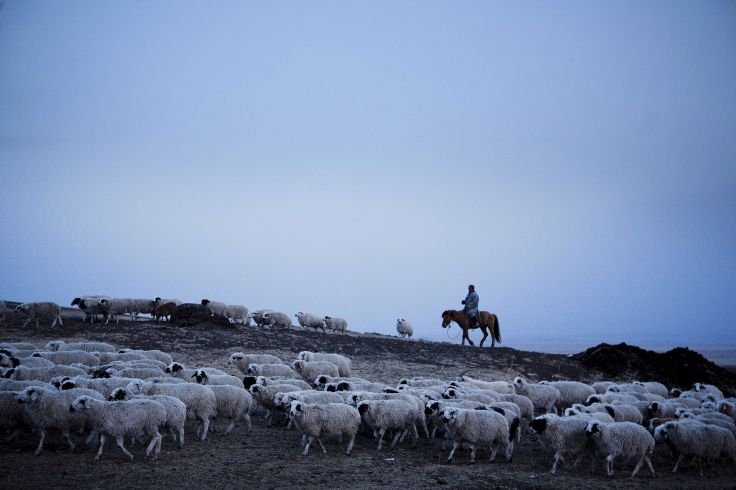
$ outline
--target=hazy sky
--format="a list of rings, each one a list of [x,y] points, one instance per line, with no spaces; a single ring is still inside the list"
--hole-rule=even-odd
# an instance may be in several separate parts
[[[439,313],[460,306],[469,282],[477,285],[482,308],[498,313],[506,346],[522,339],[686,343],[736,342],[736,3],[728,1],[359,2],[6,1],[0,15],[0,299],[53,300],[66,305],[80,293],[140,297],[168,296],[198,302],[202,297],[294,313],[299,310],[345,317],[353,330],[393,333],[397,316],[410,320],[418,337],[446,340]]]

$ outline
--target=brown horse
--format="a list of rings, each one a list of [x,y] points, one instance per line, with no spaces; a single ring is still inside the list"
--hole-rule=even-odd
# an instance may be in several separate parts
[[[498,318],[495,314],[485,311],[480,311],[480,326],[469,326],[468,316],[466,310],[445,310],[442,314],[443,321],[441,326],[446,329],[453,321],[457,323],[463,331],[462,344],[463,346],[465,343],[466,338],[470,345],[475,345],[469,337],[469,329],[480,328],[483,333],[483,337],[480,342],[480,348],[485,340],[488,336],[488,329],[491,333],[492,342],[491,347],[494,347],[496,342],[501,343],[500,328]]]

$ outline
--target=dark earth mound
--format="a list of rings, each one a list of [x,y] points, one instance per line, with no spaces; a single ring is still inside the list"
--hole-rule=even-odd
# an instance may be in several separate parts
[[[723,392],[725,396],[733,396],[736,391],[736,374],[709,361],[700,354],[685,347],[679,347],[663,353],[659,353],[623,343],[615,345],[602,343],[572,357],[588,368],[599,371],[616,378],[627,378],[659,381],[670,387],[678,387],[682,389],[688,389],[697,382],[717,385]]]

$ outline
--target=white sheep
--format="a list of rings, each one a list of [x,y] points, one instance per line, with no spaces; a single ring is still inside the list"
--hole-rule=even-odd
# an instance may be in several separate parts
[[[592,411],[594,412],[585,411],[585,407],[580,406],[579,404],[576,404],[572,407],[566,408],[563,413],[564,416],[569,417],[575,416],[583,418],[587,418],[589,420],[597,420],[601,422],[608,423],[615,422],[614,418],[609,414],[605,412]]]
[[[556,412],[556,408],[561,400],[561,395],[558,389],[551,385],[535,384],[530,384],[520,377],[516,377],[513,383],[516,393],[522,395],[527,396],[532,402],[536,408],[542,408],[546,412]]]
[[[273,418],[273,412],[282,407],[278,407],[274,402],[274,397],[277,393],[281,392],[285,393],[295,391],[300,391],[299,387],[292,384],[276,384],[265,386],[257,384],[250,386],[249,391],[253,397],[263,408],[267,410],[266,417],[268,426],[270,426]]]
[[[266,314],[271,312],[274,310],[266,309],[261,309],[250,313],[249,317],[250,316],[256,324],[256,326],[261,327],[270,323],[265,318]]]
[[[175,377],[188,381],[192,381],[196,374],[197,369],[204,370],[209,375],[223,375],[227,374],[218,369],[209,367],[207,368],[199,368],[191,369],[178,362],[173,362],[166,368],[165,372]]]
[[[724,397],[722,391],[714,385],[708,384],[699,383],[695,383],[693,386],[692,391],[699,393],[711,394],[718,400],[723,399]]]
[[[31,357],[41,357],[59,365],[83,364],[87,366],[95,366],[99,365],[99,359],[93,354],[89,352],[79,350],[73,351],[72,350],[68,351],[51,352],[35,352]]]
[[[0,345],[0,349],[6,349],[16,351],[21,351],[25,350],[32,351],[37,351],[40,349],[36,345],[31,343],[25,342],[2,342]]]
[[[64,325],[61,316],[61,309],[58,304],[51,302],[32,302],[17,305],[14,312],[24,314],[28,317],[21,327],[25,327],[34,320],[36,324],[36,328],[39,328],[39,318],[46,318],[50,317],[54,319],[50,327],[53,328],[58,323],[60,327]]]
[[[165,375],[161,369],[154,367],[121,367],[118,369],[110,367],[103,371],[95,374],[96,378],[116,377],[135,378],[143,379],[154,378],[159,378]]]
[[[208,375],[206,371],[202,369],[197,369],[195,372],[194,377],[197,383],[210,386],[215,385],[228,385],[243,389],[243,382],[237,377],[229,375]]]
[[[591,384],[591,386],[594,390],[596,394],[602,394],[606,392],[609,387],[617,384],[616,382],[612,381],[599,381]]]
[[[147,359],[145,355],[135,352],[126,352],[122,353],[116,352],[92,352],[99,360],[99,364],[107,364],[112,362],[121,361],[143,360]]]
[[[30,368],[20,365],[5,371],[4,377],[21,381],[28,380],[34,380],[46,382],[50,382],[52,378],[60,376],[76,376],[85,375],[86,371],[76,367],[61,365],[45,368]]]
[[[249,323],[248,308],[242,305],[227,305],[226,310],[226,316],[234,323],[240,323],[247,324]]]
[[[160,362],[164,364],[164,368],[173,361],[172,356],[167,353],[157,349],[145,350],[121,349],[116,352],[121,354],[128,353],[134,353],[142,355],[144,358]]]
[[[509,394],[514,394],[514,388],[513,384],[506,381],[488,381],[477,379],[472,378],[468,376],[461,376],[461,381],[468,383],[482,389],[492,390],[498,393]]]
[[[436,385],[440,385],[446,382],[442,380],[437,378],[401,378],[398,384],[401,385],[405,385],[410,387],[414,387],[423,388],[432,386]]]
[[[112,345],[107,343],[94,341],[82,342],[67,342],[63,340],[57,340],[53,341],[49,341],[45,346],[45,350],[57,352],[58,351],[74,351],[97,352],[114,352],[118,349]]]
[[[207,306],[209,308],[212,315],[219,316],[227,317],[227,313],[228,307],[225,303],[216,301],[211,301],[205,298],[201,300],[201,305]]]
[[[302,351],[297,356],[297,360],[302,360],[310,362],[323,361],[331,362],[337,366],[339,370],[339,376],[344,377],[351,377],[351,359],[336,353],[318,352]]]
[[[137,320],[140,313],[152,315],[154,311],[155,306],[153,301],[149,299],[132,299],[130,308],[131,308],[130,314],[131,312],[133,320]]]
[[[87,296],[77,297],[72,300],[71,306],[77,306],[84,314],[83,319],[83,323],[88,320],[93,323],[97,315],[105,315],[105,312],[103,308],[99,303],[100,300],[108,297],[101,295],[91,295]]]
[[[683,420],[669,421],[655,428],[655,439],[664,441],[673,451],[677,458],[672,473],[677,472],[680,464],[685,457],[693,457],[698,460],[700,476],[703,476],[702,465],[704,459],[717,459],[724,453],[729,454],[736,465],[736,456],[736,441],[731,433],[720,427],[705,424],[696,420],[687,419]]]
[[[339,332],[344,333],[347,329],[348,325],[346,320],[341,318],[333,317],[329,316],[325,316],[323,320],[326,328],[330,329],[334,332]]]
[[[166,424],[174,441],[178,440],[179,448],[183,447],[184,443],[184,433],[185,423],[187,415],[186,410],[186,405],[179,399],[175,397],[167,395],[135,395],[124,388],[116,388],[107,399],[110,401],[119,401],[128,400],[136,398],[149,398],[162,404],[166,411]]]
[[[374,435],[378,436],[378,450],[381,450],[385,433],[390,429],[396,432],[390,447],[394,447],[399,439],[403,440],[407,433],[411,435],[415,444],[418,439],[418,435],[414,423],[416,416],[416,409],[414,405],[403,400],[365,400],[358,404],[357,409],[366,425],[374,431]]]
[[[285,364],[279,357],[269,354],[248,354],[240,352],[236,352],[229,355],[228,364],[235,365],[243,374],[247,374],[248,367],[252,364]]]
[[[180,399],[187,407],[187,417],[191,419],[197,419],[200,423],[196,434],[202,433],[201,440],[204,441],[207,435],[211,419],[216,416],[217,410],[217,401],[213,391],[208,387],[193,383],[170,384],[158,383],[152,383],[140,380],[136,380],[129,383],[126,387],[131,393],[136,394],[157,395],[155,394],[169,395]]]
[[[498,449],[502,451],[507,461],[512,461],[512,447],[509,442],[509,427],[506,418],[495,410],[471,410],[447,407],[443,411],[443,420],[448,427],[453,443],[453,447],[446,461],[452,462],[456,450],[463,444],[469,445],[471,452],[471,463],[475,463],[476,446],[490,447],[490,460],[494,462]]]
[[[70,413],[69,409],[72,402],[79,396],[93,394],[88,390],[75,390],[61,391],[35,386],[24,388],[17,396],[18,403],[24,404],[24,410],[34,428],[40,432],[40,440],[34,454],[38,455],[42,452],[45,438],[48,430],[53,429],[59,430],[73,451],[76,447],[70,436],[70,432],[84,429],[86,420],[85,415]],[[102,396],[98,396],[101,401]]]
[[[452,388],[448,388],[442,396],[443,399],[461,399],[481,402],[486,404],[490,404],[500,400],[500,395],[490,390],[476,390],[462,391],[454,387]]]
[[[100,445],[94,460],[99,460],[108,437],[114,438],[119,448],[133,461],[133,456],[124,446],[124,436],[130,436],[140,438],[145,435],[151,439],[146,449],[146,456],[150,455],[151,451],[155,449],[154,458],[160,453],[161,436],[157,429],[166,423],[166,411],[163,405],[157,401],[146,399],[135,399],[123,401],[106,401],[92,398],[88,396],[80,396],[73,401],[69,409],[73,413],[77,411],[86,414],[92,424],[100,435]]]
[[[303,390],[311,390],[313,387],[308,383],[301,379],[295,378],[291,378],[280,376],[269,377],[265,376],[259,376],[255,377],[244,377],[244,386],[246,383],[246,379],[248,384],[247,388],[254,384],[257,384],[262,386],[266,386],[282,384],[287,384],[295,386]]]
[[[339,376],[339,368],[334,364],[327,361],[316,361],[310,362],[302,360],[297,360],[292,363],[291,367],[304,378],[303,379],[310,384],[315,382],[316,378],[321,375],[325,375],[335,377]]]
[[[397,319],[396,325],[396,329],[400,337],[405,338],[411,338],[413,334],[413,328],[411,324],[406,320],[402,318]]]
[[[284,364],[250,364],[246,372],[250,376],[280,376],[292,378],[301,379],[301,376],[290,367]]]
[[[27,367],[33,367],[37,368],[46,367],[53,367],[56,365],[52,361],[39,357],[24,357],[18,358],[4,350],[0,350],[0,367],[12,368],[21,365]]]
[[[389,388],[386,384],[379,383],[352,381],[341,381],[336,383],[329,383],[325,385],[325,391],[363,391],[380,393]]]
[[[314,328],[315,330],[320,329],[326,333],[324,325],[323,319],[316,315],[310,313],[298,312],[295,316],[302,327],[307,328]]]
[[[415,423],[418,422],[420,427],[427,437],[429,437],[429,431],[426,423],[425,412],[426,407],[424,402],[419,397],[406,393],[384,393],[362,392],[353,392],[348,398],[347,402],[356,406],[362,401],[367,400],[402,400],[411,404],[415,407]]]
[[[217,417],[230,419],[230,423],[225,430],[223,434],[228,434],[239,420],[244,420],[249,431],[251,430],[251,420],[249,415],[253,405],[253,398],[249,392],[243,388],[229,385],[207,385],[215,394],[217,405]]]
[[[612,403],[616,401],[620,401],[628,403],[637,401],[638,399],[630,393],[608,392],[601,394],[595,394],[590,396],[585,400],[584,404],[589,405],[595,403]]]
[[[608,476],[613,476],[613,460],[620,455],[627,459],[635,459],[637,463],[631,475],[631,479],[636,475],[644,462],[647,463],[653,478],[655,474],[649,457],[652,453],[655,445],[655,441],[651,434],[642,426],[631,422],[602,423],[598,421],[590,421],[585,430],[586,435],[593,439],[597,452],[606,456],[606,466]]]
[[[659,382],[651,381],[643,382],[637,381],[633,381],[634,384],[637,384],[645,387],[649,393],[655,394],[659,395],[665,399],[669,397],[669,391],[665,385]]]
[[[353,377],[329,376],[325,375],[318,375],[313,384],[315,388],[323,389],[327,383],[338,383],[341,381],[348,381],[361,382],[368,383],[369,381],[365,379],[361,378]]]
[[[90,389],[98,392],[102,395],[104,399],[108,399],[116,388],[123,388],[136,379],[132,378],[119,377],[103,378],[88,378],[80,376],[72,377],[65,377],[60,380],[59,389],[63,391],[74,389]]]
[[[586,455],[591,455],[590,449],[590,442],[584,432],[589,422],[586,418],[578,417],[560,417],[554,414],[549,413],[535,418],[530,422],[530,428],[537,434],[541,445],[545,448],[552,448],[555,452],[553,465],[551,471],[552,475],[556,473],[557,466],[560,461],[565,462],[566,457],[576,457],[574,466]]]
[[[133,313],[135,306],[134,300],[130,298],[103,298],[98,301],[98,304],[104,312],[106,317],[105,324],[108,324],[111,319],[114,319],[117,325],[119,322],[118,316],[129,312],[129,321],[132,322],[133,318]]]
[[[306,403],[299,401],[293,401],[290,408],[290,414],[300,430],[307,438],[306,445],[302,455],[307,455],[311,443],[316,439],[326,455],[326,449],[320,438],[321,435],[346,435],[350,437],[346,452],[349,455],[353,447],[356,435],[361,423],[361,416],[356,408],[340,403],[332,403],[323,405]]]
[[[286,328],[291,328],[292,324],[290,317],[285,313],[274,311],[270,311],[263,314],[263,316],[265,323],[273,327]]]
[[[557,407],[560,412],[565,408],[577,403],[584,403],[588,397],[596,394],[594,389],[591,386],[581,382],[575,381],[555,381],[545,383],[555,388],[560,392],[561,398],[557,403]]]
[[[643,418],[642,414],[637,407],[624,403],[615,403],[605,406],[612,408],[613,413],[607,410],[609,414],[613,417],[616,422],[631,422],[636,424],[640,424],[643,422]],[[592,408],[595,405],[591,405]]]

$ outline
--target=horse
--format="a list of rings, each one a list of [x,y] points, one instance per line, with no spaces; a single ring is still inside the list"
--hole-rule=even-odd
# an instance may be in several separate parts
[[[442,314],[442,327],[447,328],[453,320],[463,329],[462,345],[466,344],[465,343],[466,338],[471,346],[475,345],[469,337],[469,329],[480,328],[483,333],[483,337],[480,342],[480,348],[485,340],[489,335],[488,330],[490,330],[492,342],[491,347],[494,347],[496,342],[501,343],[501,339],[499,321],[497,315],[486,311],[480,311],[480,326],[469,326],[469,321],[466,310],[445,310]]]

